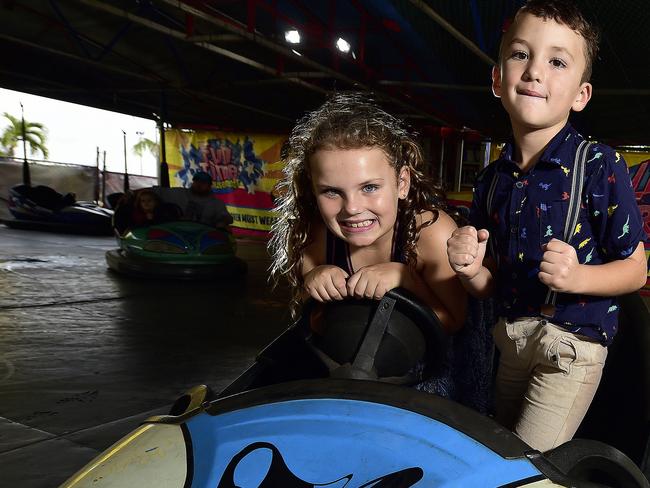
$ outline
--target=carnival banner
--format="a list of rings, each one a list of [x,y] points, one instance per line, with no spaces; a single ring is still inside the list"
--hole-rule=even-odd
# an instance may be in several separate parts
[[[280,150],[287,137],[282,135],[237,133],[216,131],[196,131],[184,129],[166,130],[165,137],[171,186],[190,187],[195,171],[204,171],[212,175],[215,192],[215,197],[224,201],[234,220],[233,231],[236,235],[266,238],[275,217],[271,195],[271,191],[282,174],[282,164],[280,160]]]

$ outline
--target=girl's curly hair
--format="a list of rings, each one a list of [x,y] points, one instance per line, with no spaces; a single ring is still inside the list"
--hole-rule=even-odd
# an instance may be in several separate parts
[[[273,259],[270,269],[272,280],[276,286],[282,276],[286,277],[292,289],[291,314],[295,317],[300,305],[302,288],[304,283],[301,269],[303,252],[310,243],[311,227],[320,215],[312,188],[308,159],[317,151],[323,149],[356,149],[366,147],[380,148],[386,155],[388,161],[398,175],[402,167],[407,166],[410,172],[410,188],[406,199],[399,201],[397,220],[401,229],[398,243],[404,251],[407,264],[414,266],[417,259],[417,243],[421,229],[432,224],[438,217],[438,209],[446,209],[444,193],[422,172],[423,156],[414,134],[407,129],[403,121],[382,110],[367,93],[354,92],[335,94],[319,108],[303,117],[293,129],[282,151],[284,177],[278,184],[274,192],[277,196],[276,205],[279,217],[272,226],[272,235],[268,247]],[[432,211],[433,218],[418,226],[416,216],[426,210]]]

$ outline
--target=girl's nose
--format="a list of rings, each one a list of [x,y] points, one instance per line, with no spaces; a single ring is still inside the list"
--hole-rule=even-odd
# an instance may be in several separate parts
[[[359,213],[359,203],[358,199],[354,196],[346,196],[344,202],[344,211],[349,215],[354,215]]]

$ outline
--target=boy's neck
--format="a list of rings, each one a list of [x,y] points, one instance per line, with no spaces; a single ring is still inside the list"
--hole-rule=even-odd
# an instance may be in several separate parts
[[[527,128],[518,128],[513,125],[513,135],[515,143],[513,159],[521,170],[526,172],[533,168],[550,142],[562,129],[566,124],[566,122],[546,128],[532,130]]]

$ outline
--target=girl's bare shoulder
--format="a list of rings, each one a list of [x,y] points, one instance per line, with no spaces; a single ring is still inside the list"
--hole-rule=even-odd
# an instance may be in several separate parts
[[[426,233],[428,234],[432,232],[436,234],[440,233],[444,234],[448,233],[450,235],[457,226],[456,222],[452,218],[452,217],[443,210],[439,209],[437,212],[437,219],[432,211],[426,210],[417,215],[416,218],[417,226],[426,225],[422,229],[422,234]],[[429,222],[433,222],[430,225]]]

